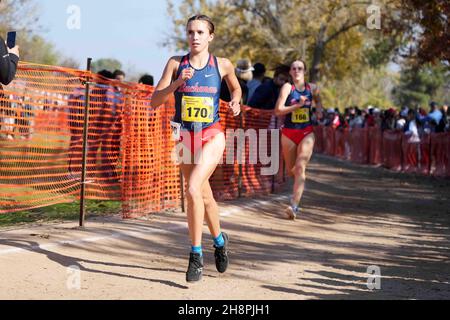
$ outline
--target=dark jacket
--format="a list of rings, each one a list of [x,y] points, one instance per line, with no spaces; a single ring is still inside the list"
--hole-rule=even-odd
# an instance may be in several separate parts
[[[271,110],[275,109],[275,106],[279,96],[280,88],[276,86],[273,80],[271,80],[262,84],[258,87],[248,103],[250,107],[261,109]]]
[[[16,72],[17,65],[20,58],[13,54],[9,54],[4,40],[0,36],[0,83],[6,85],[7,85],[14,79]]]
[[[229,90],[228,86],[225,80],[223,78],[222,82],[221,87],[220,99],[226,102],[230,102],[231,100],[231,94]],[[245,81],[239,78],[238,77],[238,81],[240,85],[242,92],[242,99],[241,103],[245,105],[247,104],[248,89],[247,85]]]

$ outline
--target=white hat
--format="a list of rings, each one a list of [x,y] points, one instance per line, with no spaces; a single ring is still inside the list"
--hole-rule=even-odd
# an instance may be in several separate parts
[[[335,109],[331,108],[330,107],[327,111],[327,113],[335,113]]]

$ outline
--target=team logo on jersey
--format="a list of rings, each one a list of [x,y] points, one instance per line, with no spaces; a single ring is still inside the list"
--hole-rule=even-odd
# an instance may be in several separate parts
[[[186,85],[186,83],[181,86],[178,90],[178,92],[185,93],[206,93],[215,94],[218,92],[218,88],[217,87],[203,86],[199,86],[199,85],[198,81],[194,86],[190,86]]]

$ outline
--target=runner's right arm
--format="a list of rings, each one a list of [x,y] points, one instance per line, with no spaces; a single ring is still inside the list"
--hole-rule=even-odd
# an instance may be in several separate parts
[[[285,106],[286,101],[291,91],[292,85],[289,83],[285,83],[287,84],[284,84],[280,92],[279,97],[277,101],[274,113],[277,116],[283,116],[288,114],[305,105],[306,97],[302,96],[302,101],[301,102],[291,106]]]
[[[168,62],[165,68],[161,79],[156,87],[151,100],[151,106],[155,108],[165,103],[169,99],[170,95],[174,93],[185,81],[190,79],[193,77],[194,71],[191,69],[184,69],[178,78],[174,82],[173,79],[180,63],[180,59],[176,57],[172,57]]]

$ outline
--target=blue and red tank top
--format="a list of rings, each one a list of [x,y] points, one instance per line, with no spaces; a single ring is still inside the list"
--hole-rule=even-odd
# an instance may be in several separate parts
[[[210,55],[208,64],[200,70],[193,68],[189,61],[189,54],[182,58],[177,73],[177,79],[183,70],[190,67],[195,70],[192,79],[187,81],[175,91],[175,102],[176,112],[173,121],[181,123],[182,129],[192,131],[199,131],[207,128],[220,121],[219,110],[221,83],[222,82],[217,59],[214,55]]]
[[[305,91],[299,91],[293,84],[292,87],[291,92],[287,99],[285,105],[290,106],[294,105],[300,102],[301,96],[306,96],[307,98],[304,106],[285,116],[285,120],[284,127],[291,129],[305,129],[312,126],[311,117],[311,111],[313,96],[311,85],[305,82]]]

